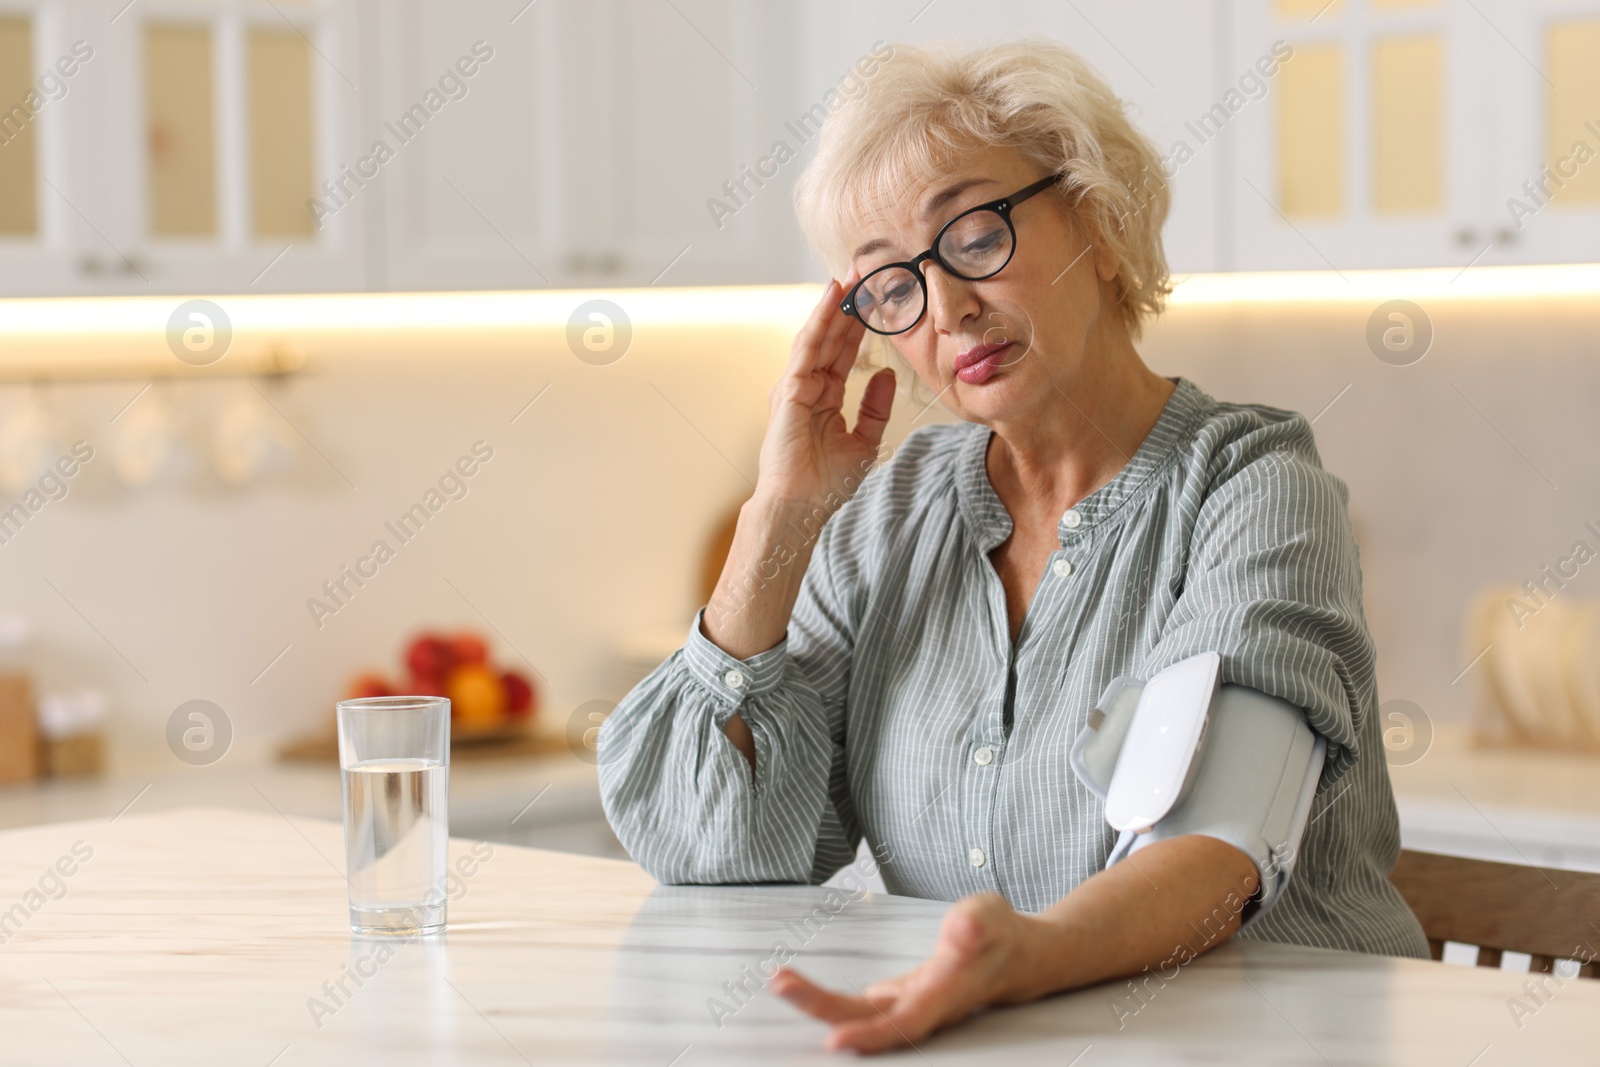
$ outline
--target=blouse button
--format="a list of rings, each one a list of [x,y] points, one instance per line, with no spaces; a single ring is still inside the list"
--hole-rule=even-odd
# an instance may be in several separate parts
[[[968,856],[970,864],[974,867],[982,867],[986,861],[986,857],[984,851],[980,848],[975,847],[969,850]]]
[[[1053,571],[1056,576],[1061,578],[1065,578],[1071,575],[1074,569],[1072,562],[1066,558],[1056,559],[1052,566]]]
[[[1063,516],[1063,523],[1067,528],[1074,529],[1080,526],[1083,520],[1081,514],[1075,509],[1069,509]]]
[[[980,747],[973,754],[974,761],[981,766],[987,766],[991,764],[994,757],[994,753],[992,749],[988,747]]]
[[[730,669],[724,674],[723,679],[726,686],[735,690],[743,689],[746,680],[744,674],[740,671],[736,669]]]

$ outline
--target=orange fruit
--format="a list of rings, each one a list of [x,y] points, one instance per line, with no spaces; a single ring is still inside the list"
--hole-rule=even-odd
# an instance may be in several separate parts
[[[465,732],[481,732],[494,729],[503,722],[507,706],[506,694],[498,674],[482,664],[467,664],[453,670],[447,679],[447,691],[457,725]]]

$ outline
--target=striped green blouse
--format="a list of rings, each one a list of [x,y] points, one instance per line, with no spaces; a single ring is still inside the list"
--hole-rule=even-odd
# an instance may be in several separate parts
[[[1204,650],[1222,654],[1222,679],[1289,700],[1328,743],[1328,756],[1289,887],[1242,936],[1315,946],[1426,957],[1422,930],[1386,877],[1399,852],[1398,822],[1380,736],[1373,643],[1363,613],[1360,566],[1342,481],[1322,468],[1308,421],[1296,413],[1262,405],[1221,403],[1180,377],[1153,430],[1120,473],[1062,515],[1059,540],[1013,645],[1003,589],[988,554],[1009,537],[1012,521],[986,477],[987,426],[959,422],[918,429],[823,528],[783,643],[743,661],[732,658],[701,635],[698,614],[684,645],[635,687],[606,721],[599,736],[600,784],[608,818],[628,852],[653,876],[668,883],[822,882],[852,860],[864,837],[891,893],[949,900],[982,890],[998,892],[1023,912],[1043,910],[1103,867],[1115,841],[1096,798],[1069,769],[1068,752],[1104,686],[1120,674],[1143,677]],[[720,729],[735,712],[749,724],[757,750],[756,774]]]

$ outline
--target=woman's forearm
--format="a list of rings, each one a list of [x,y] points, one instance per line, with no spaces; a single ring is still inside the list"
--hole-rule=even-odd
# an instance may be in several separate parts
[[[769,499],[758,493],[742,506],[729,554],[703,619],[702,628],[707,638],[735,659],[745,659],[776,646],[785,635],[821,526],[830,516],[826,508],[801,501]]]
[[[1022,917],[1037,936],[1028,937],[1003,1000],[1017,1004],[1058,992],[1150,970],[1172,977],[1173,969],[1229,939],[1239,928],[1241,911],[1260,881],[1253,861],[1233,846],[1214,838],[1190,834],[1149,845],[1082,883],[1072,892],[1040,914]]]
[[[742,506],[729,554],[702,620],[702,630],[707,638],[735,659],[745,659],[776,646],[785,635],[818,534],[829,513],[826,508],[801,501],[769,499],[758,493]],[[757,755],[754,737],[747,723],[736,713],[723,725],[723,732],[755,771]]]

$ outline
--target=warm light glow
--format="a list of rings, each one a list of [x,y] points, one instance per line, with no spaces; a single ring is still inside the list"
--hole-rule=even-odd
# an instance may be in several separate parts
[[[1170,305],[1175,308],[1205,305],[1375,303],[1393,299],[1476,302],[1571,298],[1600,298],[1600,264],[1565,264],[1557,265],[1345,271],[1301,271],[1176,275]]]
[[[821,285],[778,286],[415,293],[256,295],[208,296],[229,315],[235,334],[282,337],[309,331],[401,331],[423,329],[465,331],[563,327],[578,304],[595,297],[619,304],[635,325],[753,324],[791,322],[807,313],[821,293]],[[161,339],[173,309],[189,295],[157,297],[50,298],[0,300],[0,336],[144,333]]]
[[[822,290],[815,284],[772,286],[470,292],[214,296],[232,320],[235,338],[293,339],[302,335],[442,331],[458,337],[464,333],[564,329],[576,306],[595,297],[621,305],[637,328],[641,326],[770,326],[792,330],[809,314]],[[1498,301],[1600,297],[1600,264],[1568,265],[1381,270],[1190,274],[1175,276],[1171,308],[1224,305],[1376,303],[1399,297],[1419,301]],[[186,295],[156,297],[37,298],[0,300],[0,336],[13,359],[27,357],[12,344],[29,338],[59,342],[117,338],[164,350],[167,319]]]

